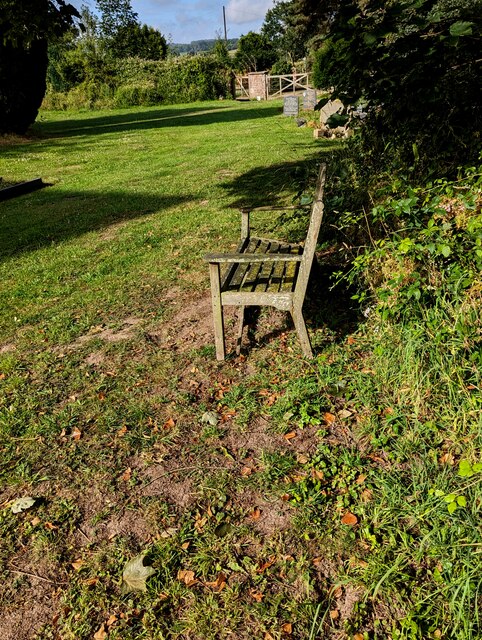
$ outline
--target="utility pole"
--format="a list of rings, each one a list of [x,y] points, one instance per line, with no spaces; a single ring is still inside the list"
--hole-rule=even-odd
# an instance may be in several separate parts
[[[225,42],[227,45],[227,35],[226,18],[225,7],[223,4],[223,14],[224,30],[224,34]]]

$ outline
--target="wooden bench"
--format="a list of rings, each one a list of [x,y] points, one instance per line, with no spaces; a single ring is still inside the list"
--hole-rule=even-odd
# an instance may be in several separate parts
[[[290,312],[305,356],[310,358],[313,356],[310,341],[302,313],[302,309],[322,219],[323,211],[323,191],[327,166],[321,164],[311,211],[311,219],[304,244],[290,244],[274,240],[254,237],[250,236],[250,213],[257,211],[280,211],[293,207],[261,207],[241,211],[241,241],[235,253],[222,254],[218,253],[205,255],[205,260],[209,263],[216,352],[217,360],[225,359],[225,348],[223,306],[234,305],[240,307],[238,334],[236,352],[240,352],[246,306],[269,306]],[[222,264],[224,269],[222,274],[221,269]]]

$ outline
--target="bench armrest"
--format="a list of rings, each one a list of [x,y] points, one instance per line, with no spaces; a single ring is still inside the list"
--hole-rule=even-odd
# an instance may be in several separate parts
[[[214,254],[208,254],[203,257],[208,263],[248,263],[279,262],[301,262],[303,256],[299,254],[292,254],[274,253],[270,254],[250,253],[243,253],[221,254],[218,253]]]

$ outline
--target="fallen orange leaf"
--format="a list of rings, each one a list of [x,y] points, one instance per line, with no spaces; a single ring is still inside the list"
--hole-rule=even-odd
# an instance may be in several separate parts
[[[257,569],[257,573],[262,573],[268,568],[272,566],[276,561],[276,556],[272,555],[269,559],[269,560],[264,563]]]
[[[80,439],[82,436],[82,432],[76,427],[72,430],[71,434],[71,438],[76,441],[80,440]]]
[[[333,424],[336,420],[336,416],[334,414],[327,412],[325,412],[323,418],[324,416],[325,423],[329,425]]]
[[[82,559],[78,559],[71,563],[71,566],[77,571],[79,571],[82,566],[84,565],[84,561]]]
[[[192,586],[197,583],[197,580],[193,571],[189,570],[179,570],[177,576],[178,580],[179,580],[189,587]]]
[[[281,626],[283,632],[289,635],[292,634],[292,623],[286,623]]]
[[[353,526],[357,524],[358,523],[358,519],[354,514],[350,512],[346,512],[340,521],[344,524],[349,526]]]
[[[336,620],[339,616],[339,611],[335,609],[330,611],[330,617],[332,620]]]
[[[250,467],[246,466],[243,466],[241,470],[241,475],[244,477],[246,477],[252,474],[252,470]]]
[[[260,602],[263,600],[264,596],[261,592],[254,589],[250,589],[250,594],[255,601]]]
[[[118,619],[116,615],[112,614],[109,618],[106,623],[107,627],[109,627],[113,625]]]
[[[290,440],[296,437],[296,431],[291,431],[283,436],[286,440]]]
[[[175,422],[173,418],[171,417],[164,423],[163,428],[165,429],[169,429],[174,427],[175,426]]]
[[[226,587],[227,582],[226,581],[226,576],[221,572],[220,572],[217,578],[214,582],[206,582],[205,585],[210,587],[219,592],[225,587]]]
[[[122,428],[117,431],[117,435],[122,436],[124,436],[127,432],[128,430],[126,425],[125,424]]]
[[[129,466],[124,472],[121,477],[122,480],[126,482],[130,480],[132,476],[132,470]]]
[[[261,510],[258,508],[254,508],[252,512],[250,513],[249,518],[252,520],[257,520],[259,519],[261,514]]]
[[[103,623],[93,637],[94,640],[105,640],[106,637],[107,639],[107,633],[105,629],[105,624]]]

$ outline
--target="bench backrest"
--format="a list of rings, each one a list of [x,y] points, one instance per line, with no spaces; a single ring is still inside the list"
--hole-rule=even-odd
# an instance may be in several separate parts
[[[294,304],[302,305],[305,296],[319,233],[324,210],[323,199],[323,195],[326,173],[326,164],[321,164],[316,186],[314,198],[312,206],[310,222],[304,245],[302,261],[301,262],[298,277],[294,294]]]

